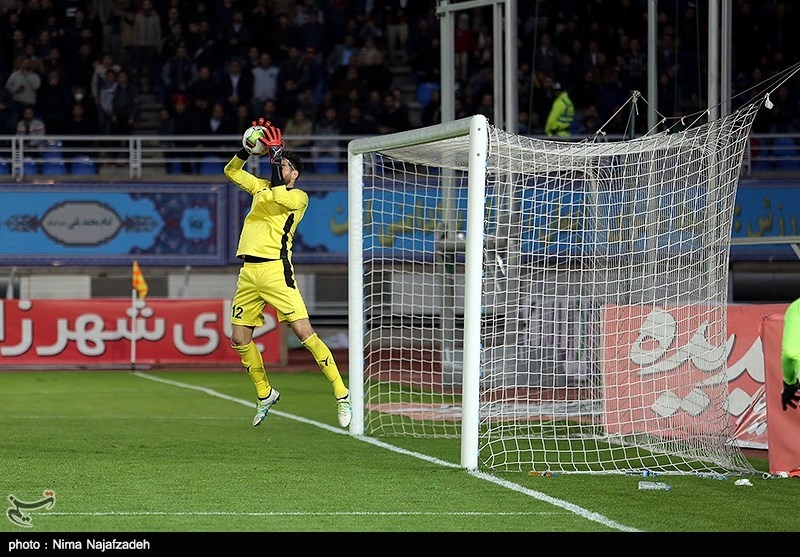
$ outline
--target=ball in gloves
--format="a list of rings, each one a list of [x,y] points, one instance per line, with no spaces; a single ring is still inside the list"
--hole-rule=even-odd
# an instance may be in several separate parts
[[[260,156],[266,154],[269,148],[262,142],[258,139],[265,136],[265,127],[258,125],[253,125],[245,131],[242,137],[242,144],[245,150],[251,155]]]

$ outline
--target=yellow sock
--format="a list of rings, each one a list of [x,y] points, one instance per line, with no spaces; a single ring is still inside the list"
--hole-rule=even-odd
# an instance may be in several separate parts
[[[327,345],[314,333],[302,343],[305,348],[309,350],[315,359],[323,373],[332,385],[335,398],[340,398],[346,396],[349,392],[343,381],[332,354]]]
[[[262,399],[267,397],[270,392],[270,385],[266,375],[263,359],[254,342],[250,341],[247,345],[232,345],[235,350],[239,353],[244,367],[247,371],[256,389],[257,396]]]

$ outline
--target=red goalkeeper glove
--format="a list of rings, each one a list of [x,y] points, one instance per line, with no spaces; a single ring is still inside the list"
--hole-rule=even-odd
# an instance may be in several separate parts
[[[800,380],[794,383],[796,384],[790,385],[784,382],[783,385],[783,389],[781,394],[782,400],[782,407],[784,411],[787,410],[787,406],[796,409],[797,407],[797,403],[800,402],[800,393],[797,392],[800,387]]]
[[[263,143],[269,150],[270,162],[274,165],[276,164],[281,165],[284,142],[280,128],[277,127],[268,122],[264,127],[265,135],[259,138],[259,141]]]

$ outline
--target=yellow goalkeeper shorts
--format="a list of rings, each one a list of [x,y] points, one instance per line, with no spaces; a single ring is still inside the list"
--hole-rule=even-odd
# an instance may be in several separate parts
[[[252,326],[258,327],[264,324],[263,312],[267,303],[275,308],[279,322],[291,322],[308,317],[307,309],[295,279],[293,267],[289,261],[279,260],[260,263],[244,263],[239,271],[236,290],[231,306],[231,323],[235,325]]]

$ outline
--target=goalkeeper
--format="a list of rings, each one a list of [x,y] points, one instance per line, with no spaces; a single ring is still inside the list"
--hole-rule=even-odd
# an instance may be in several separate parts
[[[781,354],[783,378],[782,395],[782,407],[784,411],[789,407],[796,409],[800,400],[798,372],[800,365],[800,298],[791,303],[785,312]]]
[[[252,425],[257,427],[266,417],[269,410],[280,398],[279,390],[270,385],[261,354],[253,341],[254,328],[264,324],[263,311],[267,303],[275,308],[279,322],[286,322],[305,348],[309,350],[331,384],[336,401],[339,424],[343,427],[349,426],[352,414],[349,391],[345,385],[329,348],[312,328],[305,303],[296,283],[292,260],[293,237],[308,205],[309,196],[294,186],[303,169],[302,160],[296,154],[283,150],[284,145],[280,129],[261,118],[252,124],[263,126],[265,133],[259,140],[267,146],[271,164],[271,180],[255,177],[243,168],[250,155],[243,147],[224,167],[225,177],[252,196],[251,208],[244,221],[237,249],[237,257],[243,260],[231,306],[232,344],[255,386],[258,399]]]

